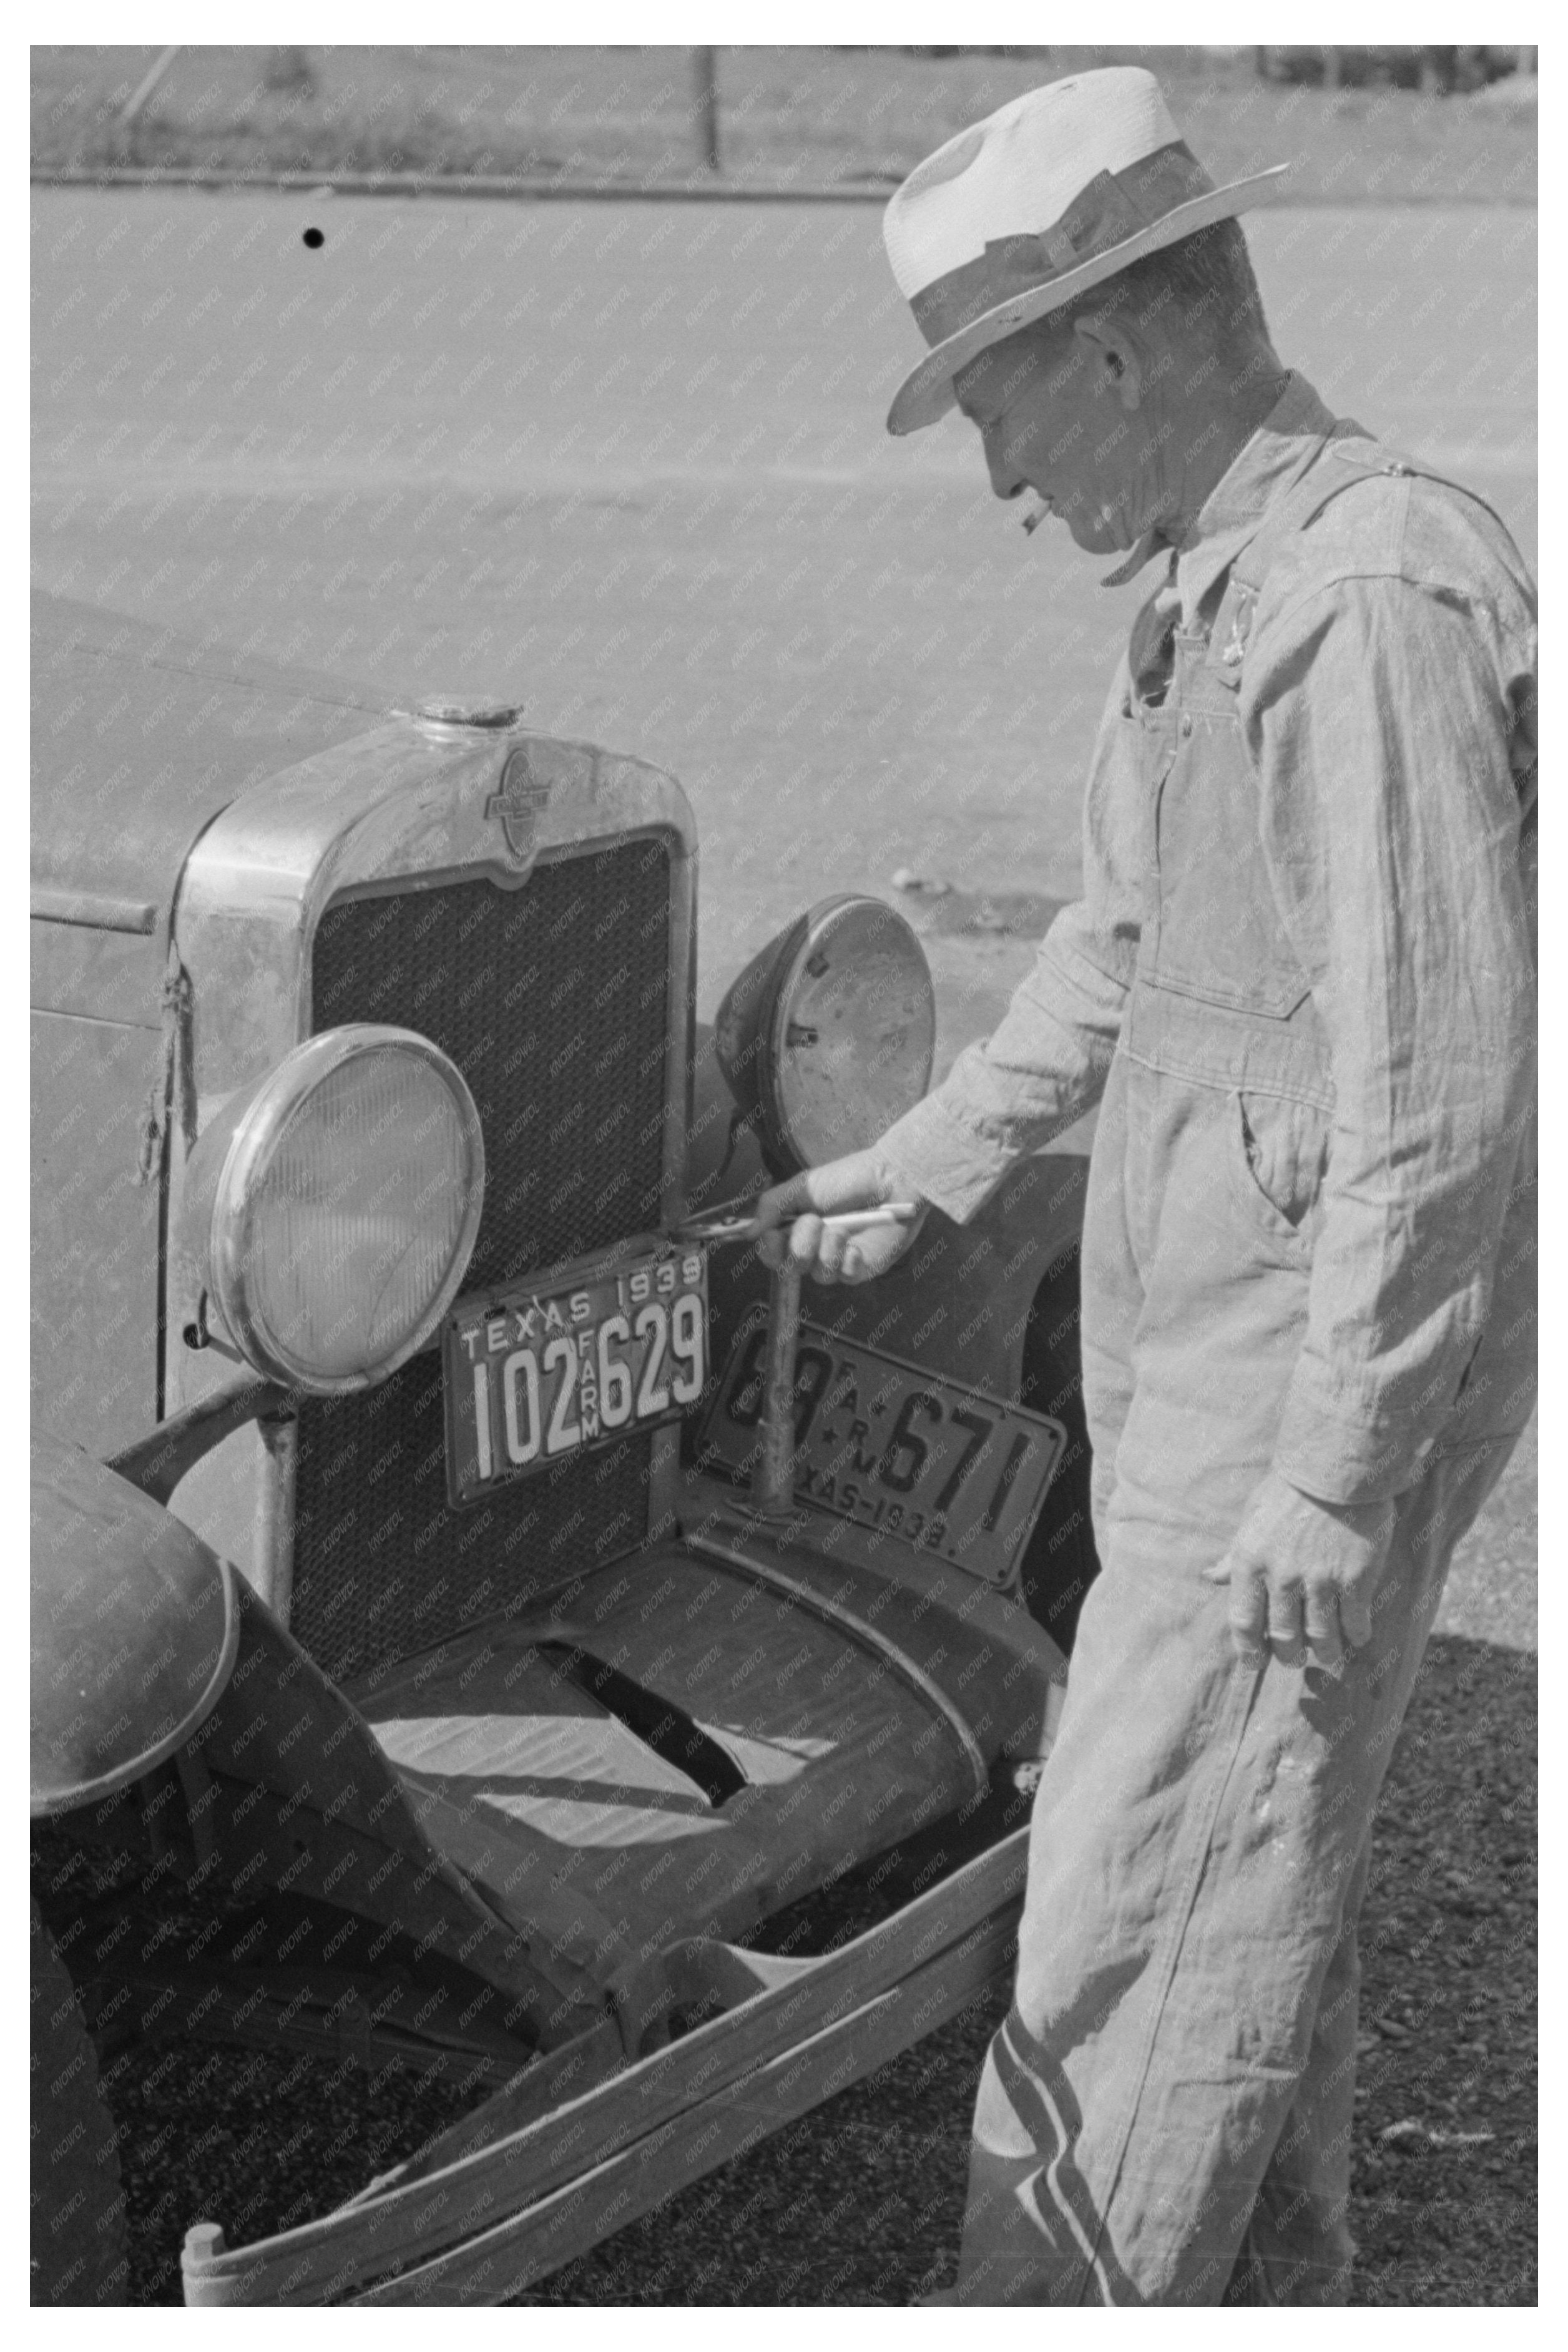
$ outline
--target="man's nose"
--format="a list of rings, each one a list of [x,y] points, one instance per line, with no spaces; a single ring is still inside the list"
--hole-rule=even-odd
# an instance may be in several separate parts
[[[1014,499],[1028,487],[1027,480],[1009,453],[999,432],[992,429],[984,432],[983,442],[993,491],[997,498],[1006,500]]]

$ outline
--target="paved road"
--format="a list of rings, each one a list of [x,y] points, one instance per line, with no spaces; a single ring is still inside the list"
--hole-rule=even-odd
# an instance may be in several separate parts
[[[806,901],[834,887],[886,888],[900,865],[961,886],[1064,898],[1077,886],[1079,777],[1105,683],[1138,593],[1099,591],[1092,568],[1048,528],[1029,540],[984,494],[975,447],[961,422],[894,445],[881,421],[914,334],[887,276],[873,208],[623,206],[47,191],[34,198],[35,574],[39,583],[341,671],[400,701],[443,686],[521,693],[536,725],[640,751],[682,776],[702,828],[701,1009],[709,1012],[736,962]],[[1333,403],[1489,493],[1535,554],[1534,214],[1433,208],[1283,211],[1248,223],[1279,343]],[[728,2299],[724,2266],[764,2231],[865,2251],[879,2166],[902,2168],[886,2228],[899,2242],[889,2300],[949,2244],[962,2177],[963,2103],[987,2020],[980,2016],[907,2060],[849,2118],[762,2158],[715,2202],[688,2200],[678,2235],[605,2255],[573,2278],[574,2298]],[[1457,1565],[1443,1625],[1470,1644],[1533,1646],[1534,1443],[1522,1454]],[[991,1022],[1028,956],[1021,940],[942,933],[930,939],[942,1018],[941,1062]],[[796,2300],[833,2299],[821,2263]],[[876,2298],[876,2268],[861,2259],[854,2291]],[[659,2273],[658,2246],[679,2244],[681,2268]]]
[[[883,432],[886,404],[917,340],[884,264],[876,207],[618,205],[43,191],[35,194],[36,570],[39,583],[179,619],[361,677],[400,698],[447,684],[520,691],[538,725],[640,751],[683,778],[703,839],[702,999],[710,1008],[739,956],[826,887],[885,887],[896,867],[1067,896],[1078,877],[1079,778],[1110,667],[1140,591],[1106,592],[1056,526],[1027,538],[985,491],[972,433],[959,419],[899,444]],[[1534,214],[1431,209],[1265,212],[1248,225],[1281,347],[1336,403],[1489,490],[1534,549]],[[1026,955],[938,945],[947,1047],[987,1024]]]

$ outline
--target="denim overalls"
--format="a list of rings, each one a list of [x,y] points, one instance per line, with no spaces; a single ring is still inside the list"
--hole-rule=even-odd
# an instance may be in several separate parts
[[[1131,693],[1123,710],[1143,775],[1144,889],[1136,976],[1100,1111],[1083,1244],[1084,1369],[1103,1572],[1085,1601],[1061,1727],[1037,1800],[1015,2006],[991,2046],[977,2106],[958,2302],[1217,2304],[1236,2274],[1266,2302],[1342,2302],[1352,2250],[1346,2224],[1356,2024],[1356,1930],[1373,1810],[1454,1549],[1504,1465],[1513,1439],[1438,1448],[1403,1496],[1371,1642],[1341,1675],[1238,1664],[1228,1639],[1226,1593],[1202,1575],[1223,1557],[1273,1455],[1285,1391],[1301,1346],[1335,1101],[1327,1036],[1286,929],[1260,843],[1260,796],[1237,712],[1242,665],[1260,584],[1288,538],[1364,476],[1409,467],[1353,431],[1312,446],[1226,577],[1210,625],[1175,634],[1168,651],[1134,632]]]

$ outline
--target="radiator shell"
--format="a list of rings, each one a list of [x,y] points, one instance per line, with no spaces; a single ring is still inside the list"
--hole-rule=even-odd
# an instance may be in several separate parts
[[[689,807],[676,782],[644,762],[515,730],[486,740],[400,720],[268,780],[220,816],[195,847],[176,900],[175,942],[193,990],[191,1098],[197,1118],[171,1151],[168,1216],[176,1230],[189,1147],[223,1104],[305,1036],[354,1019],[396,1023],[433,1038],[463,1069],[485,1125],[487,1204],[465,1288],[472,1290],[541,1273],[631,1234],[668,1230],[683,1213],[694,986],[695,835]],[[678,1433],[663,1429],[594,1454],[462,1513],[447,1505],[438,1354],[430,1350],[372,1393],[304,1406],[296,1446],[266,1446],[252,1430],[227,1443],[178,1489],[173,1507],[246,1573],[330,1674],[356,1673],[465,1627],[476,1611],[509,1612],[674,1525]],[[231,1369],[213,1352],[193,1353],[178,1339],[200,1306],[190,1268],[174,1254],[164,1276],[170,1410],[207,1391]],[[500,786],[509,757],[525,752],[532,803],[526,838]]]
[[[662,1192],[670,860],[666,840],[641,835],[610,847],[542,859],[522,888],[509,892],[479,877],[416,893],[365,893],[331,905],[316,930],[310,976],[315,1028],[363,1020],[418,1028],[454,1059],[470,1087],[484,1128],[487,1203],[464,1289],[487,1290],[658,1224]],[[604,1565],[644,1539],[648,1521],[651,1433],[573,1459],[460,1512],[446,1500],[441,1353],[429,1349],[374,1391],[306,1403],[300,1414],[291,1631],[325,1670],[340,1680],[462,1631],[477,1618],[510,1615],[547,1589]]]

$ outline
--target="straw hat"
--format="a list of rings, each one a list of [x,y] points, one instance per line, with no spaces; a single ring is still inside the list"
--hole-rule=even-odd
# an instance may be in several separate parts
[[[934,422],[954,404],[952,380],[978,353],[1146,255],[1270,197],[1288,166],[1277,166],[1217,188],[1178,135],[1154,76],[1137,67],[1086,71],[1026,93],[948,142],[912,171],[887,206],[883,232],[893,272],[931,350],[900,387],[888,417],[889,431],[900,436]]]

